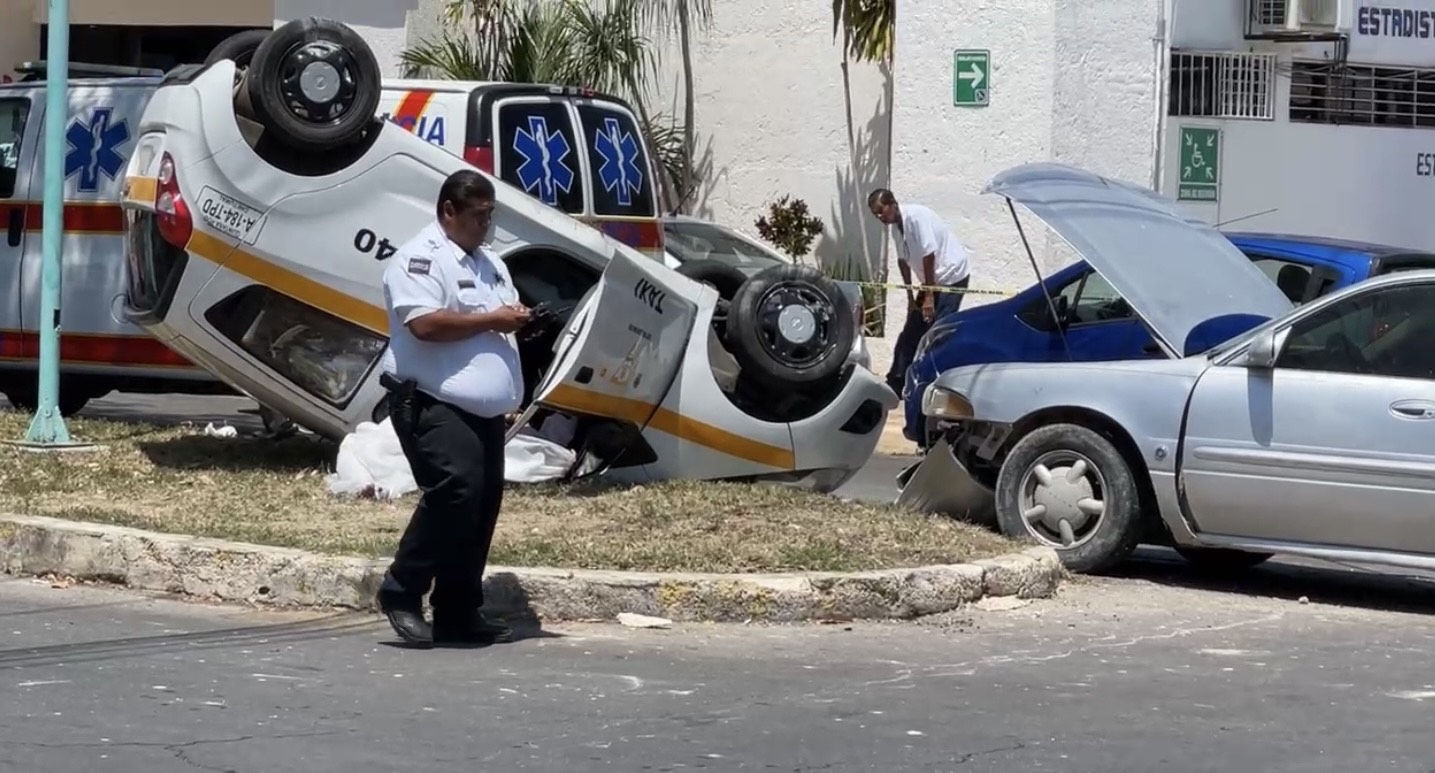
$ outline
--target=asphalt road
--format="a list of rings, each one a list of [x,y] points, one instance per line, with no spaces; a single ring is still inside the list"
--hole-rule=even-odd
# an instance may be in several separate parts
[[[0,771],[62,773],[425,771],[955,771],[1056,771],[1078,773],[1381,771],[1427,773],[1435,768],[1435,684],[1423,665],[1435,648],[1429,589],[1395,589],[1330,578],[1300,584],[1312,603],[1294,602],[1282,580],[1263,579],[1237,590],[1192,590],[1156,571],[1135,579],[1082,579],[1053,599],[1005,609],[1000,605],[919,623],[790,626],[685,625],[666,631],[629,630],[610,624],[565,624],[489,649],[413,651],[394,646],[388,627],[372,615],[296,615],[216,608],[91,587],[56,588],[31,580],[0,581]]]

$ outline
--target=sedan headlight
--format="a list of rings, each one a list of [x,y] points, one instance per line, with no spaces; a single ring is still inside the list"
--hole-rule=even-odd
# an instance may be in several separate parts
[[[924,392],[921,405],[923,415],[931,418],[948,419],[962,419],[971,418],[974,414],[973,407],[966,397],[955,391],[943,388],[934,384],[928,386]]]

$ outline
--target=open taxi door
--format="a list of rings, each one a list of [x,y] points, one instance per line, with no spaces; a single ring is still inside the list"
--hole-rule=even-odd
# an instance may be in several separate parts
[[[617,247],[599,281],[580,301],[554,346],[554,358],[521,418],[509,429],[508,440],[518,433],[538,408],[629,422],[641,431],[651,421],[678,376],[701,308],[717,306],[718,292],[628,248]]]

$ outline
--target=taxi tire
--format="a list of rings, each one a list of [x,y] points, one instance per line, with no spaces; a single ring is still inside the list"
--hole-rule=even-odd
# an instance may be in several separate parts
[[[208,66],[216,62],[227,59],[234,61],[237,71],[241,72],[250,66],[257,50],[272,31],[268,29],[254,29],[240,32],[225,39],[215,46],[205,58],[204,65]]]
[[[267,35],[255,52],[246,78],[247,94],[258,122],[280,143],[300,151],[320,152],[339,148],[362,139],[367,128],[373,124],[381,95],[381,71],[372,49],[353,29],[338,21],[316,17],[305,17],[288,22]],[[308,121],[293,114],[286,105],[280,90],[287,56],[297,46],[320,41],[337,45],[351,57],[355,70],[352,74],[357,93],[351,107],[337,119],[319,123]]]
[[[766,269],[750,277],[734,294],[727,320],[727,343],[745,376],[774,387],[814,387],[840,378],[858,334],[850,301],[836,282],[815,268],[794,264],[787,264]],[[769,293],[785,285],[791,285],[817,291],[831,311],[828,332],[828,349],[819,359],[798,367],[780,360],[767,349],[759,305]]]
[[[698,260],[681,263],[675,270],[680,274],[696,281],[708,284],[716,289],[723,300],[731,301],[737,292],[748,279],[747,275],[737,268],[717,260]]]

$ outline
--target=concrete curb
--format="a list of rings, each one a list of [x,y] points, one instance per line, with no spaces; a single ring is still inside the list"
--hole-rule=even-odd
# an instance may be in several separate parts
[[[962,564],[864,572],[772,575],[647,573],[530,568],[490,567],[485,582],[487,607],[501,613],[535,616],[543,620],[613,619],[622,612],[665,617],[677,621],[740,622],[750,620],[781,622],[830,619],[903,619],[949,611],[987,596],[1051,597],[1066,574],[1054,550],[1032,547],[1014,554]],[[121,584],[138,589],[184,594],[204,599],[287,607],[333,607],[375,611],[374,597],[387,562],[34,516],[0,516],[0,570],[13,575],[52,575]]]

